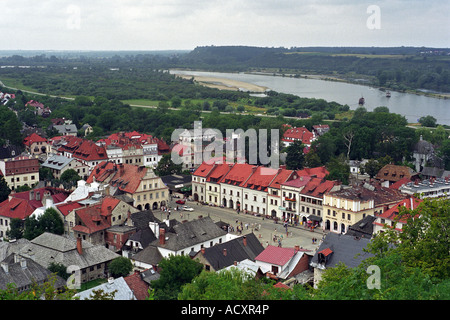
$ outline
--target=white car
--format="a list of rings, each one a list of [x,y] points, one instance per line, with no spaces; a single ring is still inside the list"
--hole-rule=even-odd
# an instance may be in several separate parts
[[[186,211],[193,211],[195,210],[191,207],[187,206],[183,206],[183,210]]]

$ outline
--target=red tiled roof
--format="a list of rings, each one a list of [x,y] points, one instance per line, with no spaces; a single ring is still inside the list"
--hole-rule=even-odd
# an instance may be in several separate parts
[[[312,178],[305,186],[300,193],[318,198],[322,198],[325,193],[330,191],[333,187],[337,185],[336,181],[325,180],[320,178]]]
[[[299,187],[305,186],[311,179],[311,177],[309,176],[300,176],[296,179],[294,179],[281,184],[284,186]]]
[[[244,184],[243,187],[261,191],[266,191],[268,187],[278,173],[278,169],[269,168],[261,166],[258,166],[254,173],[251,176]]]
[[[140,184],[142,179],[145,175],[148,169],[145,167],[141,167],[129,164],[116,164],[111,162],[101,161],[93,170],[86,182],[91,184],[94,180],[94,176],[96,181],[109,183],[113,186],[117,187],[121,190],[128,193],[135,193],[137,189]]]
[[[321,166],[321,167],[310,168],[306,168],[297,171],[298,176],[311,176],[315,175],[318,178],[322,178],[326,177],[329,173],[325,166]]]
[[[389,188],[398,190],[401,186],[407,183],[413,181],[409,178],[403,178],[401,179],[389,186]]]
[[[284,132],[283,136],[282,141],[290,142],[298,140],[302,142],[304,144],[311,144],[314,135],[307,128],[303,127],[298,128],[294,128],[288,129]]]
[[[211,182],[211,181],[216,182],[220,182],[220,181],[232,167],[233,166],[226,163],[223,163],[221,164],[214,165],[214,167],[211,171],[211,172],[208,176],[206,181]]]
[[[230,171],[222,178],[221,183],[226,183],[232,185],[238,186],[242,186],[253,173],[254,167],[256,171],[256,167],[252,165],[239,163],[236,163]]]
[[[282,183],[286,182],[287,181],[292,177],[294,172],[293,170],[288,170],[283,168],[278,170],[278,174],[277,175],[270,184],[269,187],[279,189]]]
[[[48,141],[44,138],[35,133],[32,133],[32,134],[24,139],[24,144],[27,146],[31,146],[33,143],[38,142],[46,142]]]
[[[272,264],[282,266],[289,262],[295,254],[296,252],[294,248],[285,248],[273,246],[270,245],[256,257],[255,260]]]
[[[214,164],[210,164],[205,162],[203,162],[196,170],[193,174],[195,176],[204,177],[205,179],[214,167]]]
[[[273,286],[273,287],[281,289],[289,289],[291,288],[287,285],[280,282],[279,282],[274,285]]]
[[[83,160],[88,161],[103,160],[107,160],[108,158],[106,151],[106,150],[103,146],[99,146],[97,145],[93,142],[89,140],[83,140],[79,147],[74,151],[73,156],[74,157]]]
[[[417,208],[423,201],[422,199],[419,199],[412,197],[408,198],[406,198],[395,205],[381,214],[380,213],[379,217],[390,220],[394,220],[398,215],[399,213],[400,207],[402,207],[413,210]],[[403,216],[400,222],[405,223],[407,222],[408,217],[404,216]]]
[[[66,216],[72,211],[79,208],[83,207],[84,206],[78,203],[79,202],[75,202],[69,201],[71,202],[61,204],[56,206],[59,211],[65,216]]]
[[[43,202],[44,196],[47,191],[51,196],[54,204],[58,203],[63,202],[67,197],[71,193],[63,189],[47,187],[43,188],[35,189],[27,191],[20,192],[13,195],[13,197],[22,199],[27,201],[31,207],[35,208],[35,209],[43,206]]]
[[[332,253],[334,252],[329,248],[326,248],[321,251],[317,253],[322,254],[325,256],[327,256],[331,254]]]
[[[76,211],[77,220],[81,223],[73,227],[73,231],[82,232],[87,234],[91,234],[111,227],[111,225],[108,221],[105,213],[101,209],[101,204],[92,206],[81,208]]]
[[[148,297],[148,293],[149,285],[143,280],[142,279],[139,273],[135,273],[131,275],[124,278],[125,281],[130,288],[131,289],[138,300],[144,300]]]
[[[34,212],[35,208],[29,204],[27,200],[12,197],[11,200],[7,199],[0,203],[0,216],[4,217],[13,218],[17,218],[22,220],[30,216]]]

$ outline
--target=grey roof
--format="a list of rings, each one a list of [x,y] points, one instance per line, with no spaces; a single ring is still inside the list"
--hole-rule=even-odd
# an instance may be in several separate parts
[[[348,230],[346,234],[351,236],[371,238],[373,234],[373,223],[376,219],[376,217],[369,215],[368,215],[348,228]]]
[[[82,241],[83,252],[80,256],[76,248],[76,239],[66,236],[62,236],[49,233],[44,233],[21,247],[16,252],[23,256],[31,258],[42,266],[47,267],[53,262],[62,264],[65,266],[76,265],[82,269],[102,263],[108,262],[119,256],[119,255],[101,245],[93,245],[86,241]]]
[[[135,254],[130,259],[152,265],[153,266],[157,266],[162,259],[163,257],[157,248],[153,246],[147,246],[146,248]]]
[[[52,273],[48,270],[31,259],[20,257],[25,263],[24,267],[22,267],[21,262],[15,260],[15,254],[11,254],[1,263],[7,265],[7,273],[2,266],[0,269],[0,289],[5,290],[10,283],[14,283],[18,289],[28,289],[35,281],[39,284],[46,282]],[[65,286],[66,282],[65,280],[58,276],[57,275],[55,285],[56,288],[61,288]]]
[[[327,234],[327,235],[313,257],[310,264],[313,267],[323,269],[336,266],[340,262],[344,263],[348,267],[353,268],[358,266],[363,260],[374,255],[362,251],[370,241],[370,239],[364,238],[360,238],[343,234],[337,234],[332,232]],[[325,263],[319,263],[319,255],[321,251],[328,248],[332,250],[332,251]]]
[[[59,132],[63,134],[66,133],[77,133],[78,130],[75,124],[65,124],[61,125],[54,125],[53,128],[57,130]]]
[[[70,158],[60,155],[55,155],[50,157],[41,165],[44,167],[50,168],[51,169],[60,170],[62,169],[70,163],[75,158]]]
[[[255,257],[265,250],[253,232],[246,235],[214,246],[205,249],[203,256],[215,270],[218,270],[229,266],[236,262],[242,261],[246,259],[255,260]],[[244,237],[245,237],[247,245],[244,245]],[[225,248],[228,254],[224,255],[224,250]]]
[[[115,279],[109,279],[108,282],[102,284],[84,291],[77,293],[75,296],[80,298],[80,300],[90,299],[90,297],[94,290],[102,290],[106,293],[111,293],[117,290],[114,296],[114,300],[137,300],[133,292],[129,287],[123,277]]]
[[[156,280],[160,278],[160,274],[152,269],[148,269],[140,274],[143,281],[150,285],[151,283],[151,281]]]
[[[149,245],[151,245],[167,249],[167,250],[176,251],[202,243],[225,235],[226,232],[216,225],[210,217],[202,218],[175,225],[173,228],[175,232],[166,232],[165,234],[167,239],[164,244],[160,244],[158,239]]]

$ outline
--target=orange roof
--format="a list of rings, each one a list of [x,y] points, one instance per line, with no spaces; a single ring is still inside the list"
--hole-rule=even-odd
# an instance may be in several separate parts
[[[106,150],[103,146],[99,146],[97,145],[93,142],[89,140],[83,140],[82,142],[73,154],[73,157],[87,161],[101,160],[105,160],[109,158],[107,155]]]
[[[80,208],[84,206],[82,205],[77,202],[75,202],[69,201],[69,202],[61,204],[56,206],[59,211],[65,216],[66,216],[72,211],[79,208]]]
[[[231,163],[230,165],[222,162],[222,164],[216,164],[207,178],[207,180],[205,181],[219,182],[226,174],[232,167]]]

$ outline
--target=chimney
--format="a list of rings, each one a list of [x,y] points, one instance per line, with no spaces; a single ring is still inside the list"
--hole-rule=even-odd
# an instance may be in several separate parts
[[[201,252],[204,256],[205,252],[205,248],[203,246],[201,249]]]
[[[22,269],[24,270],[27,269],[27,263],[26,259],[22,257],[20,260],[20,264]]]
[[[81,237],[78,237],[77,240],[77,250],[80,255],[84,254],[83,253],[82,245],[82,241]]]
[[[246,248],[247,244],[247,240],[245,235],[243,238],[243,244]]]
[[[37,190],[35,194],[35,200],[40,201],[41,200],[40,197],[40,192]]]
[[[34,192],[32,189],[29,193],[29,200],[34,200]]]
[[[296,244],[294,248],[296,253],[297,252],[300,250],[300,247],[297,245]]]
[[[164,245],[165,243],[165,230],[164,228],[160,228],[159,233],[160,233],[159,235],[159,239],[160,245]]]
[[[227,249],[223,249],[223,255],[226,256],[227,256]]]
[[[8,274],[9,272],[9,267],[8,263],[3,261],[2,263],[1,261],[1,267],[3,268],[4,272]]]

